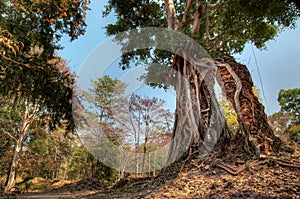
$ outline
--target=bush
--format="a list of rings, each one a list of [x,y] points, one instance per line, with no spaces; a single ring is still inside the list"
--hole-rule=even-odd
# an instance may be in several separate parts
[[[291,125],[287,130],[288,133],[290,137],[290,141],[291,140],[297,143],[298,144],[300,144],[300,124],[294,124],[296,125]]]

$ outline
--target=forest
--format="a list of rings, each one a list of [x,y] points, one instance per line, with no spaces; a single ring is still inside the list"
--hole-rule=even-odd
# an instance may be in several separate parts
[[[300,16],[300,3],[296,0],[243,1],[239,0],[108,0],[100,3],[106,6],[98,17],[107,18],[113,16],[116,20],[104,25],[107,37],[112,37],[122,53],[107,66],[96,66],[100,68],[109,68],[110,74],[95,74],[98,69],[92,70],[83,67],[81,73],[74,71],[67,60],[58,53],[62,48],[62,38],[67,37],[72,42],[76,42],[88,31],[87,27],[96,24],[87,24],[91,2],[87,0],[0,0],[0,155],[0,198],[292,198],[298,198],[300,193],[300,87],[282,88],[277,95],[280,111],[267,116],[263,101],[264,95],[253,81],[248,67],[237,60],[234,55],[242,52],[247,44],[253,44],[257,49],[266,50],[267,42],[275,39],[282,31],[295,28]],[[150,89],[158,89],[166,93],[173,89],[174,107],[170,106],[165,94],[153,95],[152,91],[128,92],[134,79],[129,77],[129,83],[116,76],[118,70],[128,74],[142,65],[146,66],[143,74],[137,79]],[[107,46],[97,58],[103,60],[109,57],[110,50]]]

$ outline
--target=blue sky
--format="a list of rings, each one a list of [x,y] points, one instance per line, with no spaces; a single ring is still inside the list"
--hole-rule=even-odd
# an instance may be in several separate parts
[[[277,101],[277,96],[280,89],[287,89],[300,87],[300,59],[300,21],[298,21],[296,29],[283,31],[274,41],[269,41],[267,44],[267,50],[262,51],[257,49],[248,44],[242,54],[236,56],[238,61],[246,65],[251,73],[255,85],[264,91],[265,97],[262,96],[263,98],[267,114],[271,114],[279,110],[280,108]],[[70,42],[68,37],[63,37],[61,44],[65,48],[57,53],[68,61],[71,69],[78,72],[80,68],[90,54],[96,46],[102,43],[107,39],[105,35],[105,30],[104,28],[106,24],[114,22],[114,17],[102,18],[102,12],[104,9],[104,1],[100,1],[94,0],[90,6],[93,9],[87,13],[87,32],[77,40]],[[259,75],[261,76],[262,83],[260,82]],[[99,60],[104,58],[98,57]]]

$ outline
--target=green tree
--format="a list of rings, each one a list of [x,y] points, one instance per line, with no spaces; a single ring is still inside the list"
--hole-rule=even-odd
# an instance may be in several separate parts
[[[298,144],[300,144],[300,126],[299,124],[295,124],[290,126],[289,127],[287,130],[288,135],[289,134],[291,140]]]
[[[271,127],[275,133],[275,134],[279,135],[281,139],[287,142],[288,142],[289,138],[287,131],[289,124],[290,126],[291,118],[292,118],[291,114],[287,114],[282,112],[283,111],[279,111],[273,114],[268,117],[268,121]]]
[[[112,115],[113,110],[117,110],[118,107],[121,103],[123,99],[123,96],[125,92],[126,84],[117,79],[113,79],[108,76],[104,76],[103,78],[99,78],[95,81],[92,81],[93,87],[93,88],[89,90],[89,94],[90,94],[89,100],[92,100],[94,104],[96,107],[96,115],[98,116],[99,122],[100,124],[107,125],[111,123],[113,118],[113,113]]]
[[[253,85],[249,72],[245,66],[237,63],[234,59],[226,54],[241,52],[244,48],[245,44],[250,42],[260,49],[265,48],[265,43],[276,36],[283,28],[293,27],[299,15],[299,6],[293,1],[267,1],[253,0],[249,1],[231,0],[220,1],[214,0],[207,1],[189,0],[185,1],[177,0],[152,1],[146,0],[133,1],[129,0],[109,0],[103,16],[106,16],[113,11],[117,18],[116,24],[111,24],[106,27],[107,35],[115,35],[123,31],[150,26],[167,28],[184,33],[192,37],[209,52],[214,59],[219,78],[222,87],[237,113],[241,129],[245,138],[245,145],[247,150],[256,154],[276,152],[275,143],[276,139],[267,122],[267,117],[261,104],[255,96],[252,89]],[[216,107],[215,96],[207,91],[213,89],[209,83],[195,80],[202,80],[196,63],[207,63],[202,59],[194,56],[193,46],[188,46],[188,43],[182,44],[182,48],[174,55],[155,48],[155,44],[162,41],[157,37],[153,37],[152,32],[144,32],[140,30],[133,37],[138,38],[140,34],[145,42],[154,44],[147,49],[134,50],[123,55],[121,62],[122,68],[127,68],[136,57],[139,62],[164,64],[168,64],[176,71],[189,80],[189,84],[182,83],[178,74],[173,80],[169,81],[176,90],[177,101],[175,122],[172,147],[170,151],[170,159],[175,160],[184,152],[189,150],[183,144],[193,140],[189,144],[194,149],[190,151],[194,154],[199,149],[208,130],[206,127],[212,119],[212,110]],[[130,38],[117,37],[125,49],[132,44]],[[225,125],[221,138],[227,135],[223,132],[228,132]],[[218,133],[211,136],[212,140],[218,138]],[[184,102],[180,101],[180,96],[185,96]],[[181,121],[188,116],[189,122]],[[195,88],[189,93],[189,87]],[[214,64],[210,64],[207,68],[211,68]],[[244,103],[249,99],[251,103]],[[173,42],[177,43],[176,38]]]
[[[125,136],[122,134],[122,130],[117,124],[116,118],[122,107],[125,103],[124,95],[126,86],[126,84],[117,79],[113,79],[108,76],[104,76],[92,82],[92,88],[87,91],[81,91],[84,100],[91,107],[87,107],[84,111],[85,118],[89,118],[89,129],[94,129],[92,135],[85,135],[88,136],[93,136],[95,140],[90,143],[84,142],[84,144],[89,145],[88,148],[93,150],[92,154],[95,156],[92,161],[92,177],[99,178],[105,185],[109,185],[117,179],[118,173],[117,171],[101,163],[98,156],[114,156],[114,159],[118,159],[119,154],[111,148],[111,144],[120,145],[122,144],[122,138]],[[83,136],[80,138],[85,139],[85,137]],[[109,139],[104,139],[107,137]]]
[[[18,166],[19,158],[19,154],[22,149],[24,141],[25,141],[30,133],[32,124],[35,122],[39,122],[41,124],[46,124],[50,130],[54,129],[57,127],[63,127],[68,131],[72,131],[74,127],[74,123],[72,115],[72,91],[74,83],[74,75],[66,68],[62,70],[61,67],[66,64],[61,59],[57,58],[55,62],[49,63],[46,70],[42,69],[25,68],[17,74],[12,67],[7,68],[5,73],[0,79],[1,83],[0,90],[5,92],[0,92],[5,103],[1,117],[1,124],[0,129],[1,133],[8,135],[13,141],[14,145],[13,155],[6,185],[6,191],[9,191],[15,184],[16,169]],[[4,87],[8,84],[12,86],[8,89]],[[14,87],[18,84],[18,87]]]
[[[69,170],[68,175],[70,180],[79,180],[83,178],[90,177],[91,177],[91,163],[89,160],[90,153],[80,144],[78,144],[78,143],[73,146],[73,150],[69,166]]]
[[[18,168],[18,173],[23,177],[42,177],[48,179],[67,179],[67,171],[66,167],[69,163],[72,151],[73,150],[71,146],[72,140],[69,136],[65,136],[65,131],[62,129],[57,129],[50,133],[45,126],[42,126],[37,123],[32,125],[30,132],[27,138],[24,142],[23,147],[24,149],[20,155],[20,163],[21,167]]]
[[[300,136],[300,90],[299,88],[295,88],[293,89],[286,89],[288,90],[281,89],[279,92],[278,97],[278,101],[281,107],[281,111],[272,115],[271,119],[270,117],[272,123],[278,125],[276,125],[277,129],[281,131],[284,130],[284,135],[286,135],[290,138],[288,139],[294,141],[299,144]]]
[[[296,124],[300,124],[300,88],[293,88],[295,89],[290,89],[286,90],[282,89],[279,91],[278,97],[278,101],[281,107],[281,111],[284,113],[292,114],[293,117],[292,122]]]
[[[55,50],[60,48],[59,43],[62,34],[68,34],[72,40],[84,33],[85,27],[85,12],[87,9],[87,2],[84,0],[75,1],[71,0],[49,1],[15,1],[5,0],[0,2],[0,8],[1,12],[0,21],[0,94],[3,98],[5,103],[5,114],[1,114],[1,119],[6,121],[1,123],[1,131],[10,137],[14,142],[14,150],[5,190],[7,192],[14,186],[15,180],[16,170],[22,145],[28,134],[33,121],[39,120],[42,123],[48,123],[48,127],[52,129],[63,124],[68,131],[73,130],[74,126],[72,115],[72,108],[71,103],[74,78],[72,74],[67,70],[60,70],[61,64],[56,64],[61,61],[55,55]]]

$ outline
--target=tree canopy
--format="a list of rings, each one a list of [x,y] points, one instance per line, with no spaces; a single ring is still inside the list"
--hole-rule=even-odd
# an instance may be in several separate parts
[[[0,2],[0,8],[1,12],[0,19],[0,91],[1,104],[5,107],[0,111],[6,113],[0,116],[1,121],[0,132],[8,135],[14,141],[12,158],[5,191],[9,191],[15,185],[16,170],[19,163],[19,156],[25,140],[29,134],[32,124],[36,122],[45,125],[51,130],[61,126],[67,131],[73,131],[75,127],[72,112],[72,103],[73,89],[75,82],[75,77],[66,66],[67,62],[55,55],[55,50],[61,49],[59,42],[63,34],[68,34],[72,41],[85,32],[85,13],[87,9],[87,1],[83,0],[73,1],[69,0],[53,1],[48,0],[36,1],[19,1],[5,0]]]
[[[1,60],[0,67],[0,95],[10,98],[20,99],[21,98],[26,99],[32,102],[39,101],[39,106],[47,107],[48,115],[52,117],[54,123],[49,126],[53,127],[64,119],[71,121],[71,113],[72,107],[71,103],[74,78],[70,71],[62,68],[67,64],[55,55],[55,50],[61,48],[58,42],[63,34],[68,34],[72,40],[83,34],[85,30],[85,13],[87,9],[87,1],[83,0],[77,1],[64,0],[58,1],[17,1],[5,0],[0,3],[1,16],[0,17],[0,56]],[[75,127],[70,122],[69,129]]]
[[[160,1],[138,0],[133,1],[129,0],[109,0],[107,4],[106,9],[103,13],[103,16],[108,16],[113,10],[116,15],[117,19],[116,23],[107,25],[106,30],[107,35],[115,35],[121,32],[133,29],[145,27],[160,27],[169,28],[183,32],[196,40],[208,51],[211,56],[217,56],[221,54],[232,53],[237,53],[243,50],[246,43],[252,43],[257,47],[261,49],[265,48],[265,44],[268,40],[273,39],[284,28],[294,27],[295,23],[299,16],[299,10],[298,3],[293,1],[280,1],[274,0],[268,1],[252,0],[247,2],[239,0],[226,0],[196,1],[190,0],[186,1],[180,0],[169,1],[171,0]],[[156,49],[154,55],[145,50],[137,50],[123,56],[122,64],[128,64],[129,60],[133,60],[134,56],[139,55],[141,59],[157,58],[156,60],[165,60],[166,54]],[[172,5],[173,17],[176,24],[171,28],[167,17],[169,12],[167,6]]]
[[[278,99],[279,103],[281,106],[281,110],[282,112],[292,114],[293,118],[293,122],[297,124],[300,124],[300,88],[296,88],[292,89],[286,89],[288,90],[281,89],[278,95]]]

